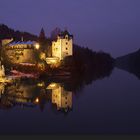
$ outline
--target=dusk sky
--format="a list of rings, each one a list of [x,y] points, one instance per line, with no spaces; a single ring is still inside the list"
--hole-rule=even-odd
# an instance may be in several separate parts
[[[38,35],[42,27],[43,27],[46,33],[46,36],[50,36],[50,32],[56,27],[59,27],[63,29],[67,28],[74,36],[74,42],[82,46],[88,47],[93,49],[97,51],[101,50],[110,53],[114,57],[120,56],[135,51],[140,48],[140,0],[0,0],[0,22],[3,23],[16,30],[27,31]]]

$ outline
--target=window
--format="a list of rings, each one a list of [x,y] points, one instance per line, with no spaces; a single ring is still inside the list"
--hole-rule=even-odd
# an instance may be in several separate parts
[[[66,45],[68,45],[68,42],[66,42]]]
[[[67,50],[68,50],[67,46],[66,49]]]
[[[68,35],[66,35],[65,38],[68,39]]]

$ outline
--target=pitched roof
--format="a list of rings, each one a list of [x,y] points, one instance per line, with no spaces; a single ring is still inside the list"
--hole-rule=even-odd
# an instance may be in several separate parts
[[[73,34],[72,36],[67,30],[63,31],[58,35],[61,37],[66,37],[64,36],[69,35],[67,36],[73,38]]]
[[[9,43],[8,46],[23,45],[26,45],[24,44],[29,45],[33,45],[37,42],[33,41],[13,41]]]

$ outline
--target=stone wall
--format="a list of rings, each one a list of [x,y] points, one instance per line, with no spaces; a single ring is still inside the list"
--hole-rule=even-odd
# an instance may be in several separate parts
[[[13,49],[5,50],[5,52],[7,59],[8,59],[13,63],[36,63],[35,50],[33,49],[28,48],[30,49]]]

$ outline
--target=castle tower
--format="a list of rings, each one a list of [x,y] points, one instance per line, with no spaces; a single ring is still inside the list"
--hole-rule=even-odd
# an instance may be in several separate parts
[[[62,33],[58,35],[57,40],[52,42],[52,57],[56,57],[60,59],[61,60],[62,60],[67,56],[72,56],[73,54],[73,35],[70,35],[68,31],[66,29],[64,32],[60,32]]]

